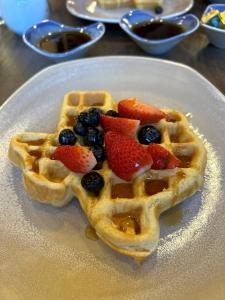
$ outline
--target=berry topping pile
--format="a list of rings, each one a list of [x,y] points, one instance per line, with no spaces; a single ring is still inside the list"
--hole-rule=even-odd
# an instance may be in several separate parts
[[[73,131],[69,128],[63,129],[59,134],[58,139],[59,145],[56,149],[53,156],[57,160],[61,161],[72,172],[85,174],[82,178],[81,183],[82,187],[87,191],[91,193],[98,194],[102,189],[104,185],[104,180],[100,173],[92,170],[99,170],[104,165],[103,162],[107,159],[108,166],[117,176],[126,181],[131,181],[137,176],[149,169],[159,170],[177,168],[180,164],[180,160],[163,147],[159,145],[161,142],[161,134],[156,125],[164,117],[168,122],[169,116],[159,109],[153,106],[145,104],[134,98],[129,98],[118,103],[118,111],[112,110],[104,112],[100,109],[94,107],[80,113],[74,120]],[[80,145],[75,145],[78,139]]]

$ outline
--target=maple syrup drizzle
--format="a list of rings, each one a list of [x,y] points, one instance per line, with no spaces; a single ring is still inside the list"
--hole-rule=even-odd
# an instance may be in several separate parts
[[[29,154],[37,159],[40,159],[42,157],[42,153],[40,151],[36,150],[32,150],[28,152],[30,153]]]
[[[39,173],[39,167],[38,160],[42,157],[42,153],[40,151],[36,150],[30,150],[29,153],[29,155],[33,157],[34,159],[33,163],[32,163],[32,167],[31,171],[36,172],[34,173]],[[32,162],[32,159],[30,156],[30,162]]]
[[[31,171],[36,172],[34,173],[39,173],[39,167],[38,160],[35,160],[32,165],[32,167]]]
[[[75,124],[75,117],[73,116],[68,116],[67,114],[67,120],[66,125],[69,127],[73,127]]]
[[[60,183],[66,178],[64,177],[59,177],[58,175],[58,177],[52,172],[53,173],[49,172],[46,172],[46,174],[44,174],[47,179],[52,182],[56,183]]]
[[[134,260],[136,264],[141,266],[144,262],[145,261],[145,257],[135,257]]]
[[[86,238],[87,238],[94,241],[98,240],[99,238],[97,235],[95,230],[92,226],[88,225],[85,230],[85,234]]]
[[[169,113],[167,118],[167,122],[175,123],[180,121],[181,120],[180,116],[177,116],[179,115]]]
[[[116,214],[112,217],[113,224],[114,223],[120,231],[133,235],[138,234],[141,232],[140,223],[140,209],[139,209],[136,211],[126,213],[122,213]]]
[[[186,174],[182,171],[177,172],[177,175],[176,176],[178,181],[179,181],[186,178]]]
[[[134,196],[133,192],[133,188],[132,184],[128,183],[120,183],[112,186],[111,195],[112,199],[121,198],[133,198]]]
[[[181,163],[179,167],[182,168],[189,168],[191,167],[192,157],[193,156],[186,156],[176,155],[177,158],[180,159]]]
[[[180,143],[180,135],[178,134],[174,134],[176,135],[170,135],[170,139],[171,143]]]
[[[95,102],[91,105],[94,106],[103,106],[103,103],[101,102]]]
[[[39,146],[44,144],[45,140],[46,139],[38,139],[40,140],[28,141],[24,141],[18,140],[19,143],[23,143],[27,144],[31,146]]]
[[[168,188],[168,181],[164,180],[156,180],[146,179],[145,182],[145,191],[147,195],[151,196],[163,191]]]

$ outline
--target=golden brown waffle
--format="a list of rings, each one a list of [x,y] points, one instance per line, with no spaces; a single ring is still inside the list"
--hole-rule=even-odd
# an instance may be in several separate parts
[[[141,9],[153,9],[158,6],[163,4],[163,0],[133,0],[134,4],[135,7]]]
[[[99,5],[103,8],[107,9],[111,9],[123,7],[132,7],[133,5],[133,0],[98,0]]]
[[[98,0],[99,5],[103,8],[107,9],[111,9],[123,7],[135,7],[141,9],[154,9],[156,6],[161,5],[162,5],[163,1],[164,0]]]
[[[51,159],[52,155],[58,144],[58,134],[62,129],[71,128],[74,124],[74,117],[90,107],[99,107],[104,111],[111,109],[116,109],[116,105],[109,93],[101,91],[95,92],[71,92],[65,95],[57,131],[49,134],[43,133],[24,133],[14,136],[11,141],[9,149],[9,158],[14,164],[22,169],[25,188],[33,199],[59,207],[65,205],[75,196],[79,201],[90,223],[94,228],[101,239],[112,248],[121,253],[137,259],[143,259],[149,255],[156,249],[159,238],[159,217],[162,212],[179,203],[193,194],[200,189],[203,183],[203,178],[206,161],[206,154],[203,144],[190,128],[186,118],[182,113],[171,110],[163,110],[173,116],[173,122],[169,122],[164,119],[154,125],[162,134],[162,145],[181,159],[182,165],[178,168],[171,170],[150,170],[138,177],[131,183],[125,182],[119,178],[110,170],[106,161],[98,172],[103,176],[105,183],[104,187],[99,195],[95,196],[87,192],[81,185],[82,175],[70,171],[59,161]]]

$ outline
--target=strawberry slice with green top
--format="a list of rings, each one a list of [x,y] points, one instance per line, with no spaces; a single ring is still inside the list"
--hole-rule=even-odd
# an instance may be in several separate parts
[[[140,123],[140,121],[138,120],[134,120],[125,118],[121,118],[113,117],[105,115],[101,115],[100,120],[102,126],[105,132],[106,131],[112,131],[119,132],[123,134],[131,136],[135,136],[139,127]]]
[[[147,150],[150,154],[153,160],[153,163],[151,168],[156,170],[169,169],[173,169],[180,166],[181,162],[180,160],[166,149],[158,144],[150,144],[147,148]]]
[[[121,100],[118,104],[118,111],[120,116],[126,118],[134,119],[142,121],[141,122],[141,124],[151,123],[155,123],[159,122],[162,118],[167,118],[167,114],[163,112],[159,109],[151,105],[140,102],[138,99],[134,98],[128,98],[130,99]]]
[[[71,146],[67,145],[65,146],[61,146],[57,147],[53,155],[53,157],[57,160],[61,161],[67,168],[73,172],[78,173],[87,173],[91,171],[95,166],[97,163],[96,159],[93,153],[87,148],[80,146]]]
[[[109,166],[116,175],[122,179],[127,180],[125,181],[130,181],[147,170],[151,168],[152,160],[151,156],[144,146],[140,144],[134,139],[126,135],[116,132],[108,131],[105,135],[105,141],[107,157]]]

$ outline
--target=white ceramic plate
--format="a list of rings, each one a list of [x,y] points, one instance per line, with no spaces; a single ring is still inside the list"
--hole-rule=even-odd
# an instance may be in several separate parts
[[[97,1],[89,0],[67,0],[66,4],[67,10],[73,15],[85,19],[94,21],[98,21],[110,23],[119,23],[120,19],[125,13],[134,8],[128,8],[112,9],[108,10],[102,8],[97,5]],[[167,17],[177,16],[183,14],[187,12],[192,8],[194,0],[164,0],[163,11],[162,16]]]
[[[109,299],[224,299],[225,259],[225,151],[225,109],[224,96],[204,78],[193,70],[180,64],[148,58],[122,57],[105,57],[79,60],[56,65],[41,71],[13,94],[0,110],[0,129],[1,135],[0,154],[0,299]],[[204,189],[180,205],[161,216],[161,237],[158,249],[142,266],[138,266],[130,259],[116,253],[99,241],[91,241],[85,237],[86,219],[77,202],[73,202],[65,208],[57,209],[31,201],[24,190],[21,178],[21,171],[11,165],[7,159],[7,151],[10,137],[20,132],[29,131],[51,132],[55,129],[62,100],[65,93],[73,89],[86,90],[107,89],[117,100],[131,96],[137,96],[146,102],[150,102],[160,107],[170,107],[186,113],[192,113],[192,125],[201,132],[208,152],[208,160]]]

